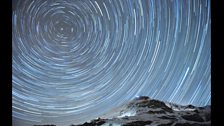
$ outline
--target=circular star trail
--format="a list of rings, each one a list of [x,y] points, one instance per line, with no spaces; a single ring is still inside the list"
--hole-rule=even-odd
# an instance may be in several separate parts
[[[139,95],[145,95],[153,98],[180,104],[191,104],[199,106],[210,104],[211,81],[210,68],[211,63],[210,44],[211,23],[210,16],[210,0],[113,0],[13,0],[12,27],[12,45],[13,49],[12,70],[12,83],[13,87],[12,92],[12,98],[13,118],[36,123],[41,122],[56,122],[61,123],[70,121],[76,123],[89,120],[97,117],[117,106]]]

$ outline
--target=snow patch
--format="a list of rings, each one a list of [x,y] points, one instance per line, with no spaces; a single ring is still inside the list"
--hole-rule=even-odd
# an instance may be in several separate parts
[[[193,111],[196,109],[194,108],[185,108],[182,106],[176,105],[176,106],[169,103],[166,103],[164,104],[173,110],[176,111]]]
[[[117,117],[120,118],[128,116],[128,117],[131,116],[135,116],[136,115],[136,111],[132,110],[129,111],[121,113],[122,114]]]

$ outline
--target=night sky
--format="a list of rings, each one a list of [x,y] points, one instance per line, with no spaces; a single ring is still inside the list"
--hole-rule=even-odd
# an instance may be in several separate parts
[[[12,27],[12,47],[13,51],[12,66],[12,103],[13,125],[18,126],[26,125],[24,123],[35,124],[49,123],[52,124],[65,124],[78,123],[96,118],[118,106],[138,96],[143,95],[148,96],[152,98],[184,105],[189,104],[197,106],[203,106],[211,104],[211,27],[210,0],[13,0]]]

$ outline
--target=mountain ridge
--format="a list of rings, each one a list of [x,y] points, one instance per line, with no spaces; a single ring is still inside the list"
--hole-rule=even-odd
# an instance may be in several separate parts
[[[169,102],[166,102],[155,99],[152,99],[147,96],[139,96],[128,102],[118,107],[98,118],[84,123],[82,124],[75,125],[73,124],[69,126],[211,126],[211,105],[209,105],[202,107],[198,107],[191,105],[180,105]],[[57,126],[55,125],[34,125],[37,126]]]
[[[70,125],[73,126],[210,126],[211,124],[211,119],[210,114],[211,110],[211,106],[209,105],[202,107],[198,107],[191,105],[180,105],[168,102],[164,102],[159,100],[148,98],[150,97],[144,96],[140,96],[122,106],[122,108],[120,111],[118,116],[114,116],[111,118],[99,118],[91,121],[91,122],[78,125]]]

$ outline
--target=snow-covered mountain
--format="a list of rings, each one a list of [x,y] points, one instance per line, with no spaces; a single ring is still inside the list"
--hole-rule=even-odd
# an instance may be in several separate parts
[[[202,107],[198,107],[190,105],[185,106],[181,105],[179,105],[167,102],[163,102],[158,100],[152,99],[146,96],[141,96],[137,98],[122,106],[111,113],[96,119],[77,126],[210,126],[211,124],[210,114],[211,112],[211,107],[209,106]],[[76,125],[71,125],[74,126]]]

